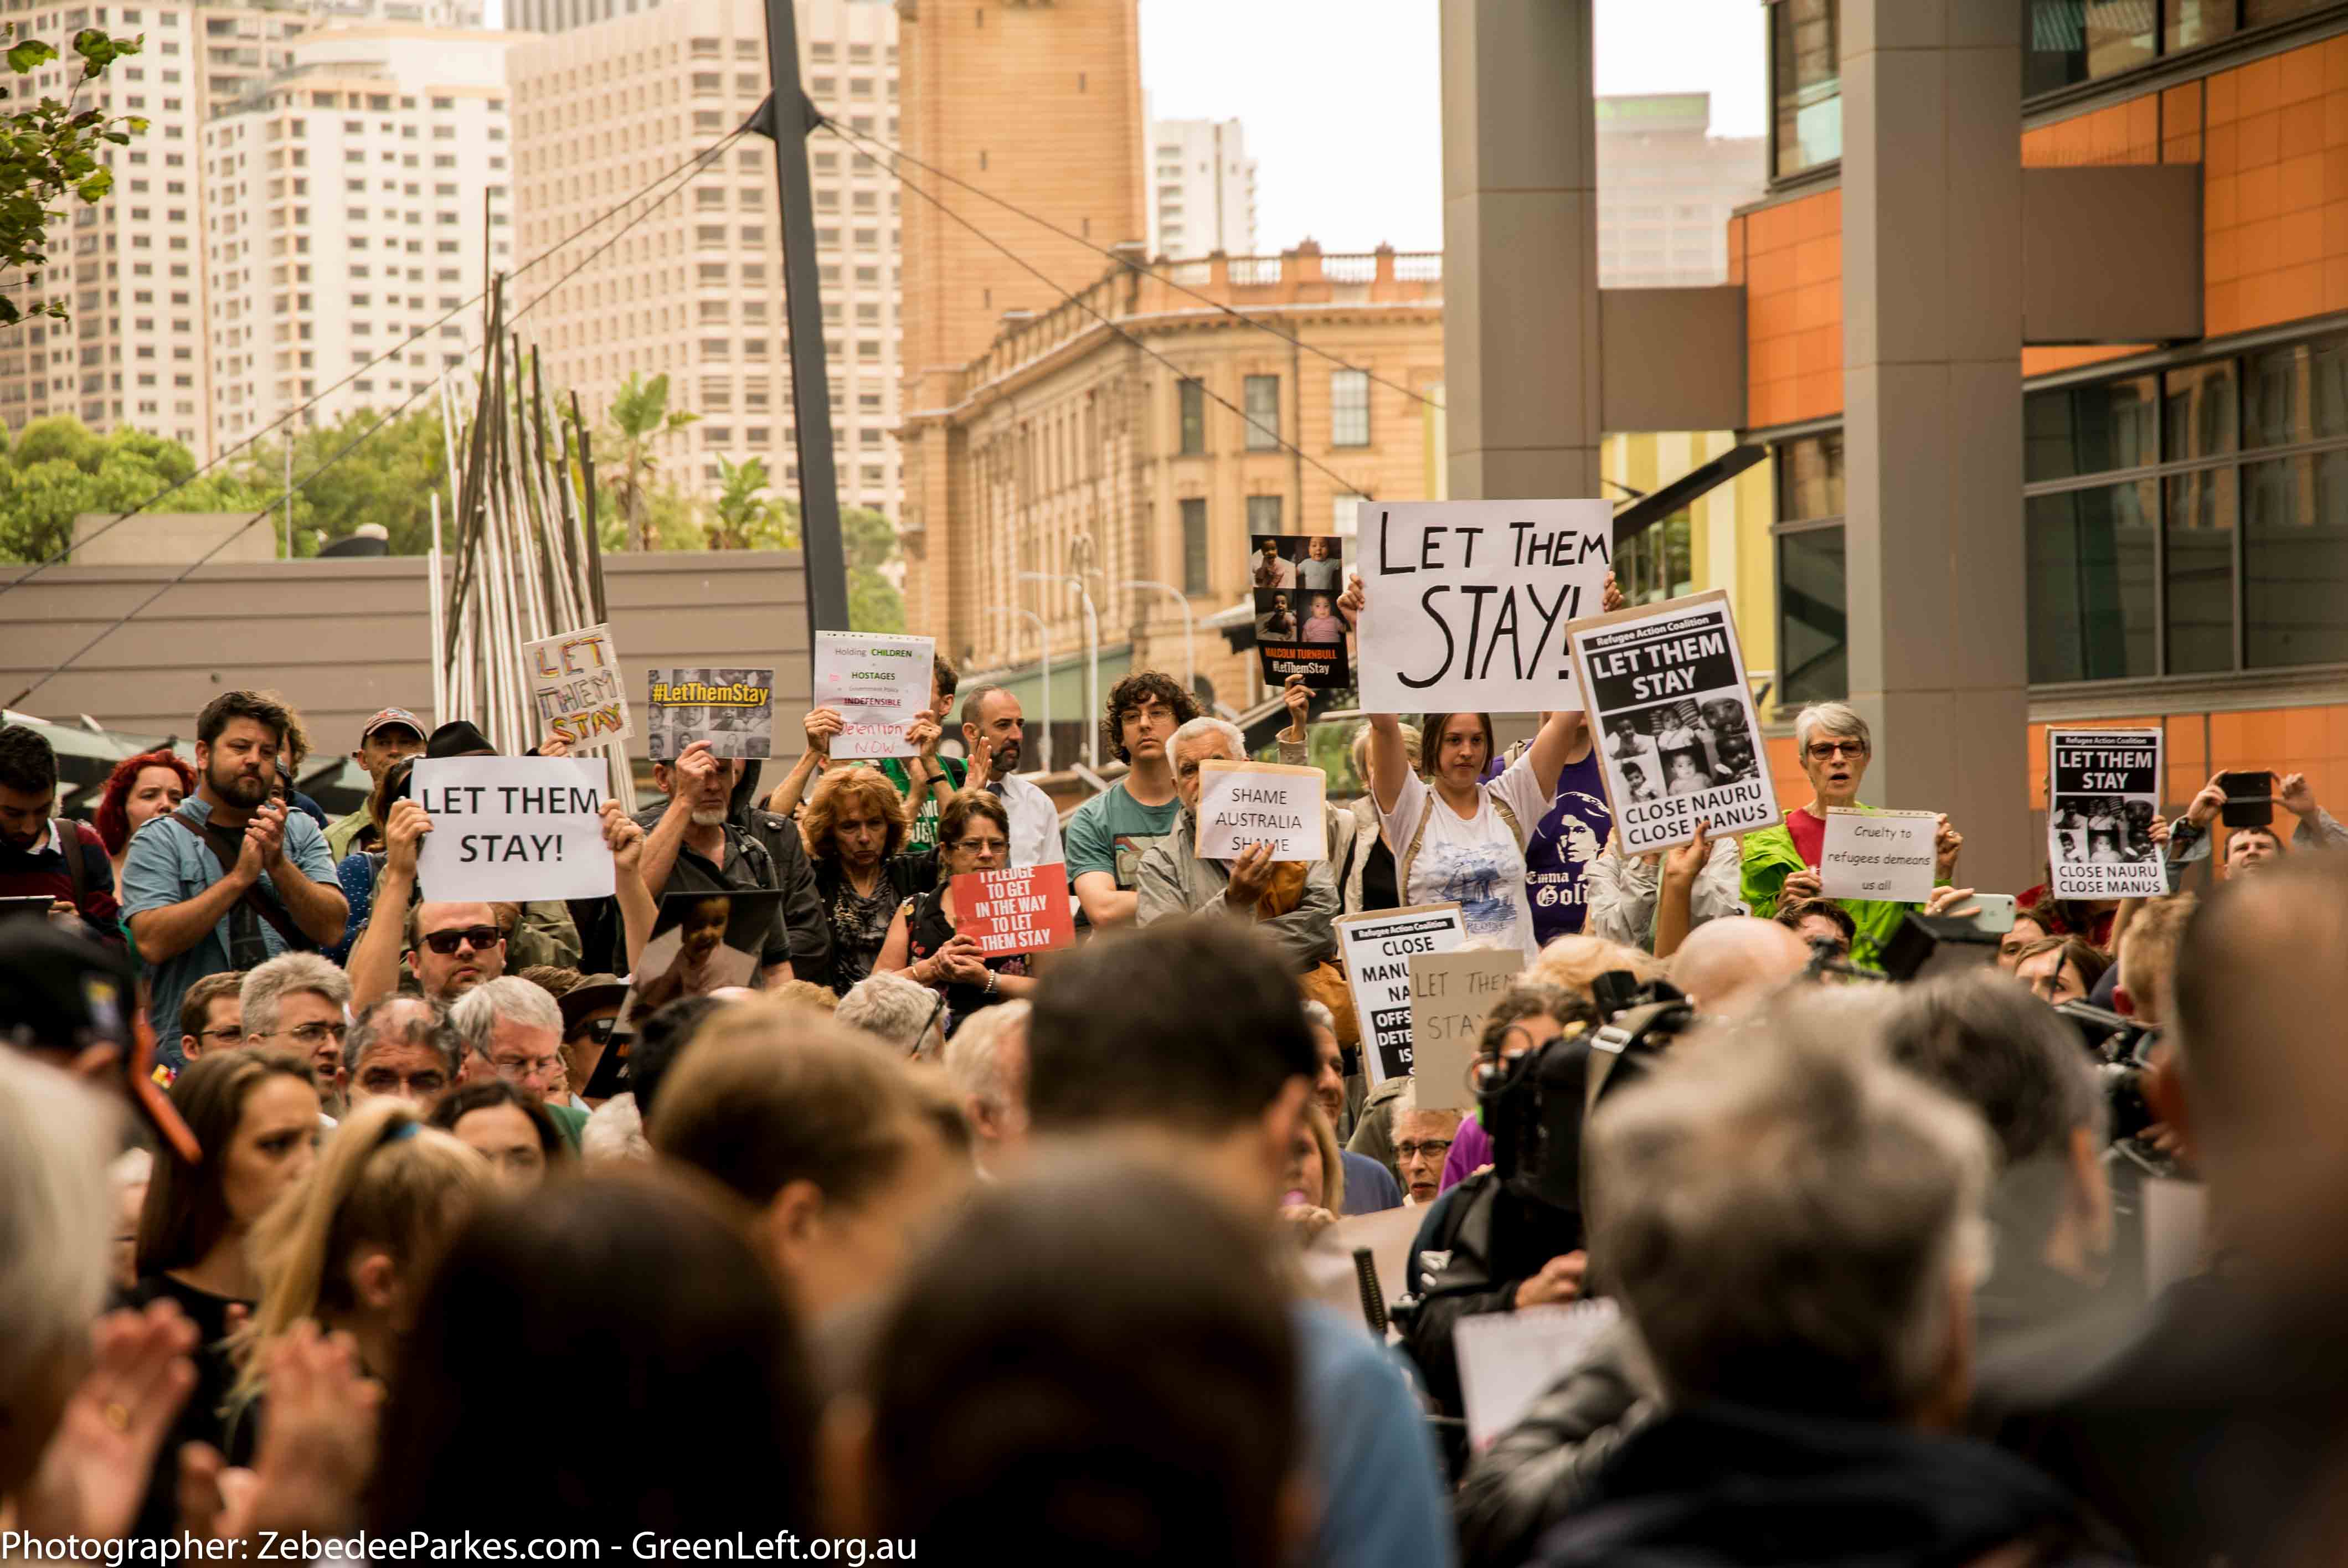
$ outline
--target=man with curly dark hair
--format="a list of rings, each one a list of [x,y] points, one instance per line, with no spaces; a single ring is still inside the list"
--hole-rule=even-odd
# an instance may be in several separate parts
[[[1166,673],[1149,671],[1133,672],[1115,685],[1107,701],[1102,733],[1108,750],[1130,767],[1126,778],[1079,807],[1068,822],[1064,837],[1066,866],[1086,921],[1095,927],[1131,925],[1136,917],[1138,867],[1144,852],[1172,830],[1180,809],[1166,746],[1174,731],[1200,712],[1196,699]]]

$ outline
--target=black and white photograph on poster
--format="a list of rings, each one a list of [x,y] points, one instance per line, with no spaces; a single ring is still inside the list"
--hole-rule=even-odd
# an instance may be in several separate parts
[[[1251,578],[1255,635],[1265,685],[1277,689],[1292,674],[1303,674],[1309,689],[1332,690],[1351,686],[1345,624],[1335,608],[1343,590],[1343,540],[1334,536],[1254,535],[1251,538]]]
[[[1603,773],[1626,854],[1641,854],[1690,842],[1699,821],[1709,821],[1711,836],[1733,835],[1775,825],[1780,817],[1726,596],[1716,591],[1577,621],[1567,628],[1581,690],[1603,756]]]
[[[2048,730],[2050,779],[2048,821],[2052,897],[2089,899],[2161,896],[2167,894],[2167,871],[2151,830],[2159,810],[2163,734],[2159,729]]]
[[[633,1020],[682,997],[703,995],[728,987],[757,987],[761,955],[766,949],[782,895],[775,890],[675,892],[663,897],[653,931],[637,962],[632,989],[617,1027],[627,1033]]]
[[[648,670],[648,700],[645,721],[649,756],[655,761],[673,761],[696,741],[709,741],[712,753],[720,758],[770,758],[775,716],[773,668],[704,667]]]

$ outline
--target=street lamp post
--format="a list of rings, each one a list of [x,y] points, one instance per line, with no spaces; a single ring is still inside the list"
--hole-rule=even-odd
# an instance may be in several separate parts
[[[1128,579],[1120,584],[1123,588],[1153,590],[1171,597],[1181,612],[1185,627],[1185,673],[1184,691],[1195,693],[1195,619],[1187,596],[1169,584],[1148,579]]]
[[[1041,705],[1043,737],[1039,753],[1043,772],[1053,772],[1052,710],[1048,642],[1045,622],[1035,612],[1014,607],[988,606],[988,612],[1023,618],[1032,625],[1036,638],[1036,652],[1041,689]]]
[[[1018,574],[1020,580],[1063,583],[1075,588],[1082,601],[1086,619],[1087,661],[1085,712],[1089,715],[1098,712],[1098,621],[1096,605],[1082,578],[1076,575],[1023,571]],[[1097,771],[1098,766],[1097,733],[1094,726],[1087,723],[1085,731],[1085,751],[1086,765]]]

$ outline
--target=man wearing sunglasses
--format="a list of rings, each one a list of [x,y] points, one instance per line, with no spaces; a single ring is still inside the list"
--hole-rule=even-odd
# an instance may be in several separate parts
[[[612,1045],[613,1033],[629,986],[612,974],[590,975],[558,999],[563,1030],[561,1048],[570,1102],[587,1111],[601,1103],[601,1098],[591,1102],[585,1095],[605,1054]]]
[[[1828,810],[1835,808],[1870,810],[1859,800],[1859,787],[1871,758],[1871,736],[1864,718],[1842,702],[1824,702],[1804,707],[1795,723],[1801,765],[1814,794],[1808,804],[1787,812],[1782,825],[1746,835],[1742,845],[1742,892],[1752,917],[1773,919],[1781,901],[1796,902],[1821,897],[1820,866]],[[1879,966],[1881,948],[1916,905],[1879,900],[1838,899],[1855,927],[1849,956],[1851,963],[1864,967]],[[1936,832],[1936,886],[1951,884],[1963,837],[1942,815]]]

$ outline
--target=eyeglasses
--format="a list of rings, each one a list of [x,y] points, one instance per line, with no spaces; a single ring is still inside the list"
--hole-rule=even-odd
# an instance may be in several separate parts
[[[392,1069],[368,1070],[360,1077],[360,1087],[369,1094],[381,1095],[406,1093],[427,1098],[438,1096],[448,1085],[445,1072],[434,1070],[425,1070],[405,1075]]]
[[[549,1075],[560,1070],[561,1059],[558,1055],[528,1060],[506,1060],[491,1059],[491,1065],[499,1078],[511,1081]]]
[[[1808,756],[1815,761],[1828,761],[1846,753],[1853,758],[1867,755],[1867,743],[1855,740],[1845,741],[1826,741],[1811,743],[1807,749]]]
[[[483,926],[427,933],[421,938],[422,942],[435,953],[442,956],[453,956],[461,944],[468,944],[478,953],[502,943],[503,937],[495,927]]]
[[[199,1031],[198,1038],[233,1045],[243,1039],[245,1033],[240,1026],[231,1026]]]
[[[338,1021],[314,1021],[286,1031],[295,1040],[306,1046],[315,1047],[330,1038],[339,1042],[346,1039],[348,1025]]]
[[[1420,1158],[1437,1159],[1446,1155],[1453,1141],[1448,1139],[1398,1143],[1393,1146],[1398,1161],[1414,1161]]]

